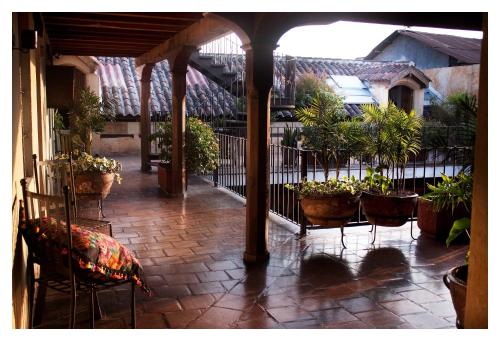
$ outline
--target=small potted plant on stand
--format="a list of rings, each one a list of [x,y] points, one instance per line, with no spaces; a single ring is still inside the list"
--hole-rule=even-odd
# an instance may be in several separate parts
[[[118,161],[105,157],[93,156],[89,154],[75,150],[72,155],[73,163],[73,168],[75,176],[75,190],[77,194],[100,194],[100,199],[105,199],[110,192],[111,187],[115,179],[119,185],[122,180],[120,173],[122,166]],[[55,157],[55,159],[62,159],[66,160],[70,157],[66,154],[60,154]]]
[[[100,194],[101,199],[106,198],[115,179],[121,184],[121,177],[119,173],[121,170],[121,164],[114,159],[92,155],[92,139],[93,133],[103,132],[106,122],[114,120],[113,101],[107,100],[102,102],[100,97],[88,88],[84,88],[81,92],[70,113],[70,132],[73,151],[73,155],[75,178],[75,190],[77,194]],[[68,159],[68,154],[62,154],[55,157],[58,159]]]
[[[217,138],[211,127],[207,124],[196,118],[189,117],[186,123],[185,149],[186,169],[188,173],[192,173],[203,174],[214,170],[218,167],[219,153],[219,147]],[[157,139],[160,150],[160,162],[158,166],[158,182],[162,190],[167,193],[171,193],[172,189],[171,155],[172,141],[172,126],[171,121],[166,121],[159,125],[157,132],[151,135],[151,139]]]
[[[296,114],[299,121],[304,125],[303,134],[305,148],[312,150],[313,154],[318,160],[324,171],[325,183],[303,179],[299,187],[287,184],[286,188],[296,191],[299,195],[300,204],[306,217],[310,223],[326,227],[341,227],[343,237],[343,226],[349,222],[358,208],[363,183],[353,177],[349,178],[345,177],[339,180],[341,163],[346,156],[348,147],[355,151],[362,149],[364,134],[360,123],[352,119],[346,114],[342,98],[330,92],[319,91],[313,99],[310,107],[299,109]],[[336,175],[335,179],[328,180],[331,161],[335,164]]]
[[[388,226],[401,226],[412,216],[417,202],[417,193],[405,191],[405,170],[410,155],[415,156],[420,149],[420,134],[423,122],[422,118],[416,115],[414,111],[407,113],[403,110],[396,107],[392,102],[386,107],[374,105],[364,105],[362,109],[365,124],[370,142],[367,146],[368,151],[375,156],[375,161],[378,161],[378,167],[374,170],[368,167],[365,180],[368,185],[368,191],[364,191],[361,197],[361,206],[368,222],[376,228],[377,225]],[[392,175],[393,179],[389,178],[390,169],[392,169]]]

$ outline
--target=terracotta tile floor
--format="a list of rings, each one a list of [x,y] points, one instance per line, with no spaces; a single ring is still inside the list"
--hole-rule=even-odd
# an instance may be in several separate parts
[[[243,201],[224,190],[214,188],[200,178],[191,177],[186,200],[168,198],[159,192],[155,170],[152,174],[140,174],[138,159],[122,156],[124,166],[123,185],[114,184],[110,196],[105,201],[105,213],[112,222],[115,237],[135,251],[141,261],[154,295],[148,298],[139,291],[137,295],[137,327],[142,328],[454,328],[455,316],[449,293],[442,283],[442,274],[448,269],[462,263],[465,253],[465,246],[446,247],[421,235],[416,241],[411,241],[409,224],[399,228],[379,228],[375,245],[370,245],[371,235],[369,226],[346,228],[346,250],[341,249],[339,229],[312,231],[304,239],[296,239],[298,227],[271,216],[269,236],[270,262],[266,265],[245,266],[242,260],[244,243],[245,210]],[[104,318],[96,323],[96,328],[127,328],[129,321],[129,288],[124,287],[98,293]],[[64,328],[67,324],[68,299],[49,291],[42,328]],[[87,328],[87,296],[79,297],[77,326]]]

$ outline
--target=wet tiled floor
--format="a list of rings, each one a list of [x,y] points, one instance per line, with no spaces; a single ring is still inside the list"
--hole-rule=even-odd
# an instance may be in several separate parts
[[[105,214],[113,223],[114,236],[135,252],[142,264],[154,296],[147,297],[137,289],[137,328],[455,328],[455,314],[449,293],[442,281],[442,276],[449,268],[462,264],[466,246],[453,246],[449,248],[423,236],[414,241],[410,238],[410,224],[396,228],[378,227],[376,244],[370,245],[372,235],[369,226],[345,228],[347,249],[342,250],[339,229],[309,231],[306,238],[297,238],[298,227],[270,215],[269,248],[271,256],[268,264],[246,266],[242,260],[245,238],[245,209],[243,200],[196,177],[190,177],[187,199],[168,198],[159,191],[155,170],[150,174],[140,173],[138,159],[123,156],[123,185],[114,184],[110,195],[105,202]],[[104,318],[96,322],[96,328],[127,328],[129,321],[129,287],[124,287],[98,293]],[[49,293],[41,327],[52,328],[67,327],[68,299],[56,293]],[[78,300],[78,327],[87,328],[88,298],[83,295]]]

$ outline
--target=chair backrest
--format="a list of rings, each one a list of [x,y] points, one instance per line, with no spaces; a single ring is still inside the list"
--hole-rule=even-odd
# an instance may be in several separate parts
[[[61,153],[68,154],[73,150],[72,148],[72,144],[71,135],[69,130],[59,130],[57,133],[56,137],[59,141],[57,151]]]
[[[32,154],[33,166],[33,172],[36,190],[38,194],[57,195],[63,195],[63,187],[66,185],[71,188],[70,182],[68,161],[62,159],[60,160],[49,160],[39,161],[36,154]]]
[[[68,257],[68,267],[70,276],[73,276],[72,259],[72,250],[73,246],[71,230],[71,213],[69,195],[69,189],[67,185],[63,186],[63,191],[62,195],[58,194],[52,195],[36,193],[28,190],[28,183],[26,179],[22,179],[21,184],[23,197],[24,213],[24,229],[34,229],[36,224],[42,224],[43,218],[47,218],[47,223],[50,229],[50,220],[55,223],[54,227],[59,227],[64,229],[67,233]],[[30,255],[34,255],[34,250],[31,249],[31,243],[27,240]]]
[[[72,153],[69,153],[69,159],[50,160],[38,161],[36,154],[33,154],[33,172],[37,193],[41,194],[56,195],[63,195],[63,186],[68,186],[70,193],[70,201],[72,208],[73,219],[77,217],[77,205],[75,189],[75,180],[73,168]]]

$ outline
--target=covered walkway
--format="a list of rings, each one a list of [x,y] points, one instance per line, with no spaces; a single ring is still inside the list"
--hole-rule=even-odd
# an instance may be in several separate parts
[[[135,251],[143,266],[153,293],[152,298],[139,293],[137,299],[137,328],[438,328],[455,328],[455,315],[449,293],[442,282],[441,275],[464,260],[466,246],[446,247],[422,236],[412,243],[409,224],[398,228],[380,228],[374,247],[370,243],[369,226],[346,228],[346,249],[342,252],[339,229],[313,231],[304,239],[296,239],[297,227],[271,215],[269,223],[269,239],[270,259],[268,263],[246,266],[242,260],[245,244],[245,212],[244,201],[223,189],[216,188],[201,178],[191,176],[186,198],[168,198],[159,191],[155,170],[150,174],[140,172],[140,160],[133,157],[117,157],[124,165],[123,185],[114,184],[110,195],[105,203],[105,214],[112,222],[115,237]],[[96,323],[96,328],[126,328],[129,321],[128,287],[98,294],[104,318]],[[48,291],[42,328],[63,328],[67,326],[68,298]],[[78,298],[77,327],[86,328],[88,299],[84,296]]]

